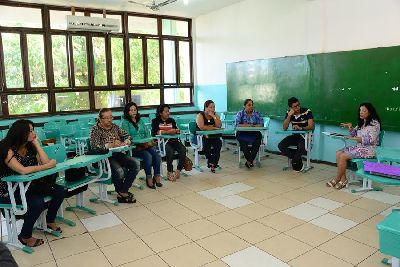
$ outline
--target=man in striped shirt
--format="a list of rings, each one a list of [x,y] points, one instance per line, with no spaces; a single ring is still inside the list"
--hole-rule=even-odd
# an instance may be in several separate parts
[[[314,130],[314,124],[313,115],[310,109],[300,107],[300,103],[298,99],[292,96],[288,101],[289,110],[286,113],[285,119],[283,123],[283,128],[286,132],[291,122],[292,126],[292,130]],[[305,141],[303,137],[299,134],[294,134],[286,137],[279,143],[278,147],[283,154],[288,157],[292,160],[292,166],[295,171],[301,171],[303,168],[303,164],[301,156],[306,153],[305,146]],[[297,147],[297,149],[292,149],[288,147],[293,146]]]

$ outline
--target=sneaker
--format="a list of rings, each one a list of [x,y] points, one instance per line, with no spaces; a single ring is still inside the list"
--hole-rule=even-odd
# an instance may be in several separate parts
[[[300,170],[295,170],[295,172],[299,173],[303,171],[304,169],[304,163],[303,165],[302,163],[301,168]]]

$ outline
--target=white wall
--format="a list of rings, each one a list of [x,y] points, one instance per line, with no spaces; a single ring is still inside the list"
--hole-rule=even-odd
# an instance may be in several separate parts
[[[275,57],[360,49],[387,46],[400,45],[400,0],[246,0],[219,10],[198,17],[194,20],[195,48],[195,76],[197,85],[218,84],[226,84],[225,63]]]

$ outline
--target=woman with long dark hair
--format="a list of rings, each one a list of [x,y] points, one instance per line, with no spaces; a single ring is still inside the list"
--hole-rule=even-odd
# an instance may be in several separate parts
[[[336,177],[326,184],[329,187],[334,187],[337,189],[342,189],[347,185],[348,181],[345,174],[346,173],[347,161],[353,158],[373,158],[376,154],[376,147],[379,143],[379,137],[381,129],[381,121],[375,109],[371,103],[360,103],[357,119],[357,124],[353,129],[352,123],[341,123],[342,127],[348,128],[350,135],[349,139],[356,141],[358,145],[352,146],[348,146],[336,152],[336,160],[338,168]]]
[[[157,187],[155,186],[162,187],[160,170],[161,158],[159,154],[152,145],[152,142],[145,142],[147,143],[137,145],[137,149],[132,151],[132,155],[139,158],[143,159],[144,164],[144,168],[146,175],[146,184],[149,188],[154,189]],[[132,140],[146,138],[151,137],[150,133],[147,129],[141,117],[137,106],[133,101],[125,105],[124,114],[121,126],[127,133],[131,135]],[[154,175],[152,178],[152,167],[154,171]]]
[[[6,182],[1,181],[1,178],[16,174],[27,174],[53,168],[56,164],[55,160],[50,160],[40,145],[33,127],[33,121],[22,119],[13,123],[6,136],[0,143],[0,202],[3,203],[10,203],[10,196],[9,196]],[[24,215],[24,223],[18,238],[21,243],[27,246],[34,247],[44,244],[43,240],[32,237],[33,226],[40,215],[45,208],[44,196],[35,187],[36,180],[31,183],[26,194],[27,203],[28,207],[27,211]],[[61,229],[55,224],[55,218],[58,210],[63,201],[65,194],[65,190],[60,186],[54,184],[46,194],[52,197],[48,207],[47,216],[47,225],[50,229],[61,232]],[[20,203],[20,195],[16,192],[15,199]]]

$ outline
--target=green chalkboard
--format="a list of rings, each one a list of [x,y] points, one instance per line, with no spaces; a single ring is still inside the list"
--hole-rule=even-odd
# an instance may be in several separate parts
[[[346,121],[355,122],[357,114],[358,105],[362,102],[371,102],[376,107],[381,118],[384,129],[389,130],[400,131],[400,46],[393,47],[318,54],[267,59],[233,63],[227,63],[228,111],[237,111],[242,108],[244,99],[253,98],[257,110],[272,117],[283,117],[287,109],[287,99],[295,95],[300,101],[302,106],[311,108],[317,122],[331,124],[336,124]]]

